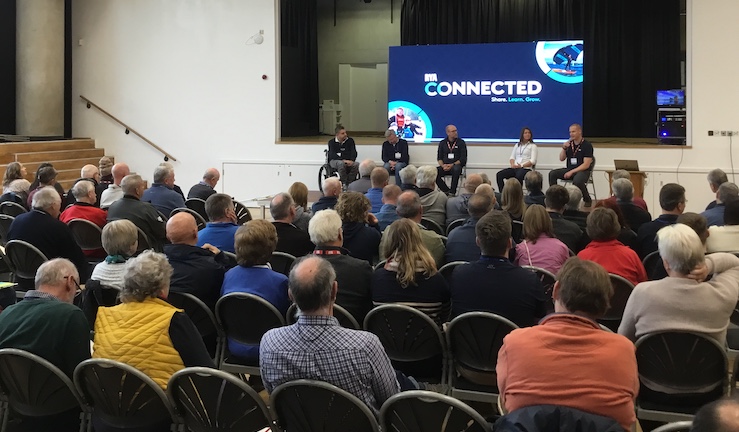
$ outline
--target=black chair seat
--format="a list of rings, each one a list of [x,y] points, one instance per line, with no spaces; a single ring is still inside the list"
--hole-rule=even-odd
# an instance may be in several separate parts
[[[223,360],[223,362],[228,364],[241,366],[252,367],[259,367],[259,359],[248,359],[241,357],[239,357],[229,353]]]

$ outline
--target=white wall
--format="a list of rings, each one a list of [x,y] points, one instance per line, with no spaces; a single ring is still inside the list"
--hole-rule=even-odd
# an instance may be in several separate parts
[[[278,118],[276,103],[279,97],[276,73],[275,1],[271,0],[78,0],[73,5],[74,41],[84,38],[84,45],[74,47],[74,94],[84,94],[178,157],[177,183],[186,188],[197,181],[207,165],[222,166],[222,162],[239,162],[244,170],[226,172],[226,191],[242,199],[273,193],[288,172],[315,190],[315,174],[323,159],[323,145],[276,144]],[[688,189],[688,211],[701,211],[712,198],[704,176],[713,167],[731,171],[729,137],[706,137],[709,129],[739,130],[735,101],[739,99],[739,84],[734,75],[739,63],[734,56],[733,42],[739,39],[739,28],[732,20],[739,12],[739,3],[734,0],[688,1],[688,72],[689,134],[692,147],[644,149],[595,147],[598,170],[612,168],[612,159],[637,159],[649,176],[645,197],[653,212],[659,207],[655,198],[662,182],[678,181]],[[161,158],[133,136],[128,136],[97,112],[85,110],[82,102],[74,104],[74,135],[95,137],[97,144],[148,177]],[[507,163],[511,148],[505,147],[471,147],[470,168],[492,174]],[[412,145],[411,158],[414,163],[435,163],[435,145]],[[541,150],[539,167],[543,172],[561,165],[556,159],[557,149],[551,147]],[[358,157],[379,159],[379,145],[360,145]],[[260,29],[266,30],[263,45],[245,45],[246,39]],[[599,197],[607,195],[607,184],[601,170],[595,174]],[[260,80],[263,73],[270,77],[267,81]],[[563,125],[563,140],[568,126]],[[679,177],[674,173],[680,164]],[[260,162],[250,168],[249,162]],[[258,175],[249,175],[252,168]]]

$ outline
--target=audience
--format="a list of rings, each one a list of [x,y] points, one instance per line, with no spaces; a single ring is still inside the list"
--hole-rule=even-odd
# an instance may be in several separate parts
[[[94,205],[97,198],[95,194],[94,184],[87,181],[80,181],[75,184],[70,191],[76,201],[74,204],[66,208],[59,216],[60,221],[68,224],[72,219],[84,219],[92,223],[101,228],[106,225],[107,212],[99,208]]]
[[[209,221],[203,229],[198,232],[198,237],[197,246],[201,247],[208,243],[220,250],[232,253],[235,253],[234,242],[234,236],[239,227],[235,212],[233,199],[229,195],[217,193],[212,195],[206,200],[205,209]]]
[[[375,213],[375,216],[378,220],[378,225],[380,230],[383,231],[393,222],[399,218],[396,211],[398,198],[402,192],[400,187],[397,185],[388,185],[383,188],[382,197],[382,202],[383,204],[379,212]]]
[[[725,209],[724,214],[724,226],[711,226],[707,229],[709,234],[705,243],[707,253],[720,252],[735,252],[739,251],[739,198],[733,198],[722,204]],[[720,204],[717,204],[714,208],[719,208]]]
[[[501,193],[501,203],[502,209],[508,213],[512,220],[522,221],[526,208],[524,200],[522,187],[516,178],[510,178],[505,181],[503,189]]]
[[[123,289],[125,268],[125,262],[136,253],[138,245],[138,231],[135,225],[130,221],[123,219],[109,222],[102,230],[102,245],[107,254],[106,259],[95,266],[90,279],[99,281],[102,285],[112,287],[121,290]]]
[[[573,222],[578,225],[582,232],[585,232],[586,228],[586,220],[589,213],[580,210],[582,203],[582,192],[578,187],[571,184],[564,186],[569,195],[569,200],[565,206],[563,216],[565,219]]]
[[[364,159],[359,165],[358,171],[359,169],[360,178],[350,183],[348,187],[347,186],[347,191],[359,192],[363,194],[367,192],[372,186],[371,181],[371,175],[372,171],[376,168],[375,162],[369,159]]]
[[[600,200],[595,203],[594,208],[607,208],[611,210],[616,214],[621,230],[617,238],[618,241],[627,246],[633,250],[636,250],[637,241],[636,243],[637,233],[630,229],[618,204],[615,202],[607,200]],[[587,228],[587,218],[586,220],[586,230]]]
[[[487,183],[480,184],[475,190],[475,194],[481,194],[489,196],[493,200],[495,201],[495,205],[496,209],[500,209],[498,197],[499,194],[496,193],[491,185]]]
[[[388,185],[389,176],[387,170],[382,167],[376,167],[371,174],[371,188],[364,195],[369,199],[371,206],[371,213],[375,214],[380,211],[383,204],[382,199],[383,188]]]
[[[467,219],[469,216],[468,207],[468,203],[470,199],[479,185],[482,184],[482,177],[478,174],[470,174],[465,180],[461,193],[457,196],[448,198],[446,205],[446,218],[445,225],[441,226],[447,226],[457,219]]]
[[[216,193],[215,188],[220,178],[220,172],[215,168],[208,168],[203,175],[202,180],[197,184],[191,187],[186,198],[197,198],[205,201],[212,195]]]
[[[728,178],[726,174],[723,170],[719,169],[714,169],[709,172],[707,176],[707,180],[712,193],[717,194],[719,188],[721,184],[728,182]],[[713,208],[717,204],[716,199],[707,205],[706,210]]]
[[[473,194],[468,202],[468,218],[464,224],[454,229],[449,233],[444,256],[445,262],[464,261],[470,262],[477,261],[480,256],[480,248],[476,241],[475,227],[477,223],[482,217],[493,209],[494,205],[494,199],[487,195],[479,194]]]
[[[690,432],[731,432],[739,430],[739,401],[735,396],[731,398],[728,397],[706,404],[697,411],[692,421]]]
[[[401,182],[400,187],[402,191],[411,190],[417,190],[416,182],[417,172],[417,168],[413,165],[409,165],[400,170],[400,174]]]
[[[719,187],[717,191],[715,205],[711,208],[701,213],[706,219],[709,227],[714,226],[724,226],[724,214],[726,202],[732,199],[739,198],[739,188],[736,184],[729,182],[724,182]]]
[[[296,213],[294,202],[291,196],[287,193],[282,192],[274,196],[270,204],[270,212],[274,222],[272,222],[276,229],[277,233],[277,242],[276,251],[283,252],[298,257],[309,254],[313,251],[315,245],[310,241],[310,237],[307,232],[298,228],[292,223],[295,219]]]
[[[723,346],[725,342],[729,319],[739,298],[739,258],[731,254],[719,253],[705,255],[700,239],[694,230],[684,224],[675,224],[662,228],[657,234],[660,254],[669,277],[660,280],[641,283],[635,287],[628,300],[619,329],[619,333],[634,341],[647,334],[662,331],[680,331],[698,333],[714,339]],[[714,274],[711,279],[705,280],[709,274]]]
[[[662,228],[676,223],[678,216],[684,212],[686,204],[685,192],[685,188],[679,184],[671,183],[667,183],[661,189],[659,195],[659,202],[663,213],[656,219],[641,226],[637,232],[637,251],[641,259],[644,259],[648,254],[657,250],[656,234]]]
[[[99,186],[103,186],[101,190],[105,190],[109,184],[113,183],[114,178],[112,174],[112,170],[113,164],[112,160],[108,156],[104,156],[99,159],[98,163],[98,167],[100,176]]]
[[[9,201],[14,202],[26,208],[27,204],[28,193],[30,188],[30,182],[26,180],[27,172],[26,167],[19,162],[12,162],[7,165],[3,180],[3,194],[0,198],[0,202]]]
[[[179,186],[173,182],[171,189],[181,196],[183,200],[183,202],[185,198],[184,193],[180,187],[181,186]],[[171,163],[167,162],[161,162],[158,167],[164,167],[170,170],[174,173],[174,167]]]
[[[42,168],[40,167],[37,172],[37,184],[36,188],[32,183],[26,204],[26,208],[31,209],[33,208],[32,203],[34,195],[41,189],[48,186],[52,186],[57,192],[60,198],[60,207],[61,205],[61,199],[64,195],[63,188],[61,193],[57,188],[57,183],[56,181],[57,171],[49,164]],[[62,189],[60,185],[58,189]]]
[[[451,278],[452,318],[467,312],[476,311],[491,312],[502,316],[522,327],[534,325],[546,314],[547,300],[541,284],[535,274],[511,263],[508,255],[512,245],[510,216],[506,212],[495,210],[481,217],[475,228],[478,243],[482,252],[478,260],[467,265],[456,266]]]
[[[601,207],[593,209],[587,219],[587,233],[592,241],[577,255],[580,259],[592,261],[601,265],[608,272],[623,277],[633,284],[636,285],[647,280],[646,271],[639,257],[634,251],[617,240],[621,230],[616,213],[610,209]]]
[[[403,304],[416,308],[427,314],[439,325],[447,321],[449,311],[450,291],[445,279],[438,271],[433,258],[422,242],[418,225],[409,219],[400,219],[392,224],[387,234],[388,259],[385,265],[375,270],[372,277],[371,292],[373,303],[377,305],[392,303]]]
[[[308,227],[312,214],[311,210],[307,207],[308,197],[308,188],[303,182],[294,182],[288,190],[288,194],[293,198],[296,213],[293,221],[293,225],[306,232],[308,232]]]
[[[175,179],[175,171],[166,165],[160,165],[155,169],[153,177],[154,182],[149,189],[145,191],[141,199],[143,201],[151,203],[158,211],[166,217],[169,217],[172,211],[176,208],[180,208],[185,207],[185,203],[184,199],[180,194],[173,190]]]
[[[269,260],[277,245],[277,233],[275,227],[268,221],[261,219],[256,219],[248,222],[237,230],[235,238],[235,245],[238,266],[227,271],[221,289],[221,296],[236,292],[250,293],[269,301],[284,317],[290,304],[287,291],[288,285],[287,277],[280,273],[273,271],[269,265]],[[228,338],[228,349],[231,355],[247,360],[257,360],[259,352],[259,346],[242,344]]]
[[[102,193],[100,199],[100,206],[102,209],[106,209],[110,207],[112,203],[123,197],[124,193],[120,185],[124,177],[128,176],[130,172],[129,166],[124,163],[116,163],[111,170],[113,180]]]
[[[436,188],[437,168],[430,166],[422,166],[418,169],[416,178],[417,192],[422,202],[424,217],[433,221],[443,228],[446,223],[446,205],[448,198],[446,194]]]
[[[75,203],[75,198],[72,190],[77,183],[81,182],[87,182],[92,183],[96,198],[95,202],[93,204],[99,208],[100,196],[105,187],[100,187],[99,182],[101,177],[97,166],[89,164],[82,167],[80,174],[81,174],[80,178],[76,180],[74,184],[66,194],[63,202],[64,208]]]
[[[27,174],[27,170],[25,166],[19,162],[11,162],[6,166],[6,170],[3,177],[3,193],[8,192],[8,187],[12,181],[21,179],[25,180]],[[30,182],[29,185],[30,188]]]
[[[35,180],[31,184],[28,191],[33,191],[39,188],[42,183],[40,181],[40,176],[44,168],[48,167],[53,168],[52,164],[48,162],[45,162],[38,165],[35,176]],[[66,194],[62,186],[54,181],[53,185],[55,189],[62,198]],[[56,178],[56,172],[53,177]],[[28,202],[30,203],[30,198]],[[30,204],[27,205],[30,207]]]
[[[523,241],[515,246],[516,252],[514,264],[532,266],[544,269],[556,275],[564,263],[569,257],[569,248],[554,235],[552,220],[543,206],[536,204],[528,207],[525,214],[523,224]]]
[[[342,221],[337,212],[333,210],[327,210],[318,213],[311,221],[309,225],[309,232],[312,242],[317,245],[313,253],[320,256],[331,264],[335,271],[338,284],[338,290],[335,301],[347,310],[359,323],[363,322],[366,315],[373,306],[370,291],[370,285],[372,274],[372,268],[367,261],[349,256],[349,251],[342,247],[343,243]],[[399,189],[397,185],[390,185],[395,187]]]
[[[706,219],[703,215],[691,212],[685,212],[678,217],[676,223],[684,224],[692,228],[698,235],[705,249],[708,238],[710,234]]]
[[[629,171],[621,169],[622,170],[616,170],[612,173],[611,178],[612,183],[619,179],[625,179],[631,181],[631,175]],[[646,212],[648,212],[648,208],[646,203],[642,197],[633,196],[632,203]],[[614,195],[606,199],[605,201],[609,201],[615,204],[618,198],[615,195],[615,190]],[[633,190],[633,183],[632,188]]]
[[[506,336],[499,352],[496,369],[502,404],[509,413],[527,406],[547,404],[568,407],[611,418],[619,422],[626,431],[636,422],[634,402],[639,386],[634,344],[622,336],[601,330],[596,320],[606,314],[613,291],[607,272],[597,264],[571,257],[561,269],[553,293],[556,313],[548,316],[536,326],[515,330]],[[540,370],[546,364],[547,373],[536,373],[536,379],[532,379],[532,371]]]
[[[344,246],[349,252],[350,256],[372,263],[378,255],[378,249],[382,235],[379,229],[377,218],[369,212],[371,206],[367,197],[357,192],[346,192],[340,196],[337,204],[335,208],[343,223],[342,228],[343,232]]]
[[[323,196],[311,206],[311,210],[314,215],[316,212],[327,209],[333,209],[335,206],[342,191],[342,185],[340,180],[335,177],[330,177],[323,182],[322,188]]]
[[[420,231],[420,236],[424,246],[429,251],[435,262],[438,269],[444,264],[445,246],[442,236],[431,230],[427,229],[420,224],[423,214],[423,209],[420,198],[417,193],[410,191],[406,191],[401,194],[397,202],[397,213],[400,218],[406,218],[416,223]],[[395,226],[395,222],[387,227],[383,233],[381,242],[379,248],[380,259],[383,260],[389,257],[392,252],[388,244],[388,240],[391,233]]]
[[[528,193],[524,198],[525,205],[532,205],[537,204],[543,206],[545,205],[545,195],[542,190],[543,180],[542,174],[540,172],[533,170],[529,170],[524,177],[524,183]]]
[[[116,201],[109,207],[107,218],[108,222],[121,219],[125,219],[129,220],[146,235],[152,249],[158,252],[163,250],[163,246],[166,241],[166,235],[165,222],[155,208],[149,203],[141,201],[145,185],[143,179],[138,175],[128,175],[121,180],[121,187],[124,194],[123,198]]]
[[[576,253],[582,249],[587,242],[587,239],[577,224],[569,220],[566,220],[563,216],[564,209],[569,200],[569,192],[564,186],[558,185],[552,185],[546,190],[545,197],[546,209],[552,221],[553,229],[556,238],[563,242],[570,250]]]
[[[359,398],[377,415],[382,404],[390,397],[401,390],[394,369],[377,336],[368,332],[343,328],[333,316],[333,306],[339,288],[334,270],[328,262],[320,257],[308,256],[297,261],[290,273],[289,291],[300,312],[297,324],[270,330],[262,338],[259,357],[261,374],[266,390],[270,393],[281,384],[303,378],[320,380],[337,386]]]
[[[612,182],[612,190],[616,198],[616,202],[622,213],[628,228],[637,233],[642,224],[650,222],[652,219],[651,215],[633,201],[634,195],[634,190],[631,181],[627,179],[617,179]]]

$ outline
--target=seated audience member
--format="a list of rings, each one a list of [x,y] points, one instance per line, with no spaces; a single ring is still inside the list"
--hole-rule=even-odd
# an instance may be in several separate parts
[[[587,238],[576,223],[566,219],[563,216],[564,209],[569,200],[569,192],[564,186],[558,185],[552,185],[546,190],[545,197],[546,209],[551,219],[555,236],[566,245],[571,250],[576,253],[582,249],[587,242]]]
[[[42,183],[40,181],[40,176],[43,168],[49,167],[53,168],[53,163],[45,162],[38,165],[34,181],[30,184],[29,191],[33,191],[39,188]],[[53,185],[55,189],[62,198],[65,194],[65,191],[61,185],[54,180]],[[30,202],[30,198],[28,201]]]
[[[546,315],[546,300],[543,287],[533,272],[519,267],[510,262],[508,255],[512,245],[510,216],[505,212],[495,210],[481,217],[475,228],[477,239],[481,252],[479,260],[455,268],[451,278],[452,318],[471,311],[485,311],[501,315],[521,327],[535,325],[539,319]]]
[[[703,246],[694,230],[684,224],[675,224],[662,228],[657,234],[660,254],[669,277],[659,280],[641,283],[635,287],[628,300],[619,329],[619,333],[634,341],[646,334],[663,331],[678,331],[698,333],[714,339],[721,345],[725,344],[727,328],[739,294],[739,258],[729,253],[717,253],[704,255]],[[710,280],[703,280],[710,274],[714,274]]]
[[[508,213],[512,220],[522,221],[526,209],[526,205],[524,201],[522,186],[515,178],[510,178],[505,181],[503,189],[501,193],[501,203],[502,209]],[[516,238],[516,234],[514,231],[514,238]]]
[[[630,228],[625,219],[620,207],[615,202],[606,200],[600,200],[595,203],[594,208],[607,208],[612,210],[616,214],[621,230],[617,238],[618,241],[627,246],[633,250],[636,250],[636,241],[637,237],[636,233]],[[587,218],[586,220],[586,230],[587,228]],[[589,244],[589,237],[588,242]]]
[[[210,196],[206,201],[205,210],[209,220],[205,228],[198,232],[197,246],[202,247],[207,243],[222,251],[226,251],[231,253],[235,253],[234,242],[234,236],[239,227],[237,224],[237,218],[235,213],[233,200],[229,195],[217,193]]]
[[[41,189],[48,186],[52,186],[57,192],[60,198],[64,196],[63,189],[61,193],[57,190],[56,183],[57,171],[49,164],[42,168],[40,167],[37,172],[37,185],[36,187],[32,184],[29,192],[26,204],[26,208],[31,209],[33,208],[32,204],[33,196]]]
[[[418,225],[422,242],[433,258],[438,269],[442,266],[444,262],[445,246],[442,237],[434,231],[427,229],[420,224],[423,214],[423,209],[420,197],[414,191],[405,191],[398,198],[396,211],[399,217],[410,219]],[[394,223],[387,227],[383,233],[381,242],[379,247],[380,259],[383,260],[389,257],[392,252],[388,244],[389,235],[394,228]]]
[[[372,300],[375,305],[390,304],[404,304],[418,309],[425,313],[439,325],[447,321],[449,311],[450,291],[445,279],[438,271],[433,258],[423,244],[417,224],[407,219],[400,219],[392,224],[388,234],[387,247],[390,252],[387,261],[384,266],[375,270],[372,277],[371,290]]]
[[[215,367],[195,325],[185,313],[166,302],[172,268],[163,254],[147,250],[137,257],[130,259],[126,264],[124,287],[120,294],[121,304],[111,307],[100,307],[96,316],[93,358],[102,358],[115,360],[137,368],[155,381],[162,389],[166,389],[170,377],[176,372],[187,367]],[[96,431],[120,430],[105,424],[93,414],[93,422]]]
[[[310,240],[308,233],[298,228],[292,223],[296,214],[293,198],[287,193],[282,192],[278,194],[271,200],[270,207],[270,212],[274,222],[272,222],[276,229],[278,238],[277,242],[276,251],[287,253],[296,257],[306,255],[312,252],[315,246]]]
[[[309,232],[312,242],[316,244],[314,254],[320,256],[329,262],[335,270],[338,289],[336,296],[336,303],[343,307],[359,322],[363,322],[366,315],[373,306],[370,291],[370,284],[372,276],[372,268],[367,261],[349,256],[348,251],[342,247],[343,243],[342,220],[334,210],[328,210],[319,213],[311,221],[309,225]]]
[[[601,330],[596,320],[606,313],[613,290],[607,272],[598,264],[571,257],[561,269],[553,293],[556,313],[548,316],[537,325],[529,328],[515,330],[506,336],[499,352],[496,370],[502,405],[509,412],[532,405],[559,405],[614,419],[627,431],[636,422],[634,402],[639,386],[634,344],[622,336]],[[532,379],[531,372],[542,365],[547,365],[549,373],[537,375],[537,379]]]
[[[468,218],[463,225],[456,228],[449,233],[444,256],[447,263],[457,261],[462,261],[473,262],[478,260],[480,255],[480,248],[476,241],[475,227],[477,223],[484,215],[493,210],[494,204],[494,199],[487,195],[479,194],[473,194],[468,202]]]
[[[124,177],[128,176],[130,172],[129,166],[124,163],[118,163],[112,166],[111,172],[113,177],[113,182],[107,186],[107,188],[102,193],[100,199],[100,206],[102,209],[106,209],[110,207],[112,203],[123,197],[124,193],[120,185]]]
[[[500,202],[500,194],[494,191],[493,187],[488,183],[483,183],[475,189],[475,194],[481,194],[489,196],[494,202],[494,207],[499,210],[501,209]]]
[[[739,198],[732,198],[723,204],[725,210],[723,215],[725,224],[722,226],[711,226],[707,229],[709,234],[705,243],[707,253],[720,252],[734,252],[739,251]],[[721,206],[717,204],[716,208]]]
[[[214,246],[207,244],[201,247],[196,246],[198,237],[197,224],[194,217],[188,213],[183,212],[173,215],[166,224],[167,236],[171,243],[164,246],[164,253],[173,269],[170,285],[170,291],[187,293],[193,295],[201,300],[213,310],[218,299],[226,270],[232,264],[227,256]]]
[[[371,181],[371,175],[372,171],[376,168],[375,162],[369,159],[364,159],[359,165],[358,171],[359,169],[360,178],[350,183],[348,187],[347,186],[347,191],[359,192],[363,194],[367,192],[372,186]]]
[[[325,381],[353,394],[365,403],[377,417],[382,404],[391,396],[401,391],[394,369],[377,336],[368,332],[343,328],[333,316],[333,307],[339,288],[335,272],[330,263],[320,257],[308,256],[297,261],[290,273],[289,291],[300,312],[297,324],[269,330],[262,338],[259,355],[261,376],[267,391],[271,392],[281,384],[303,378]]]
[[[186,198],[197,198],[205,201],[207,198],[216,193],[215,188],[220,178],[220,172],[215,168],[208,168],[203,175],[202,180],[197,184],[191,187]]]
[[[543,178],[540,172],[531,169],[524,177],[524,183],[528,192],[528,194],[524,196],[524,201],[526,205],[532,205],[537,204],[544,206],[545,195],[542,190]]]
[[[409,155],[408,144],[406,140],[398,137],[396,133],[392,128],[385,131],[386,141],[382,144],[381,155],[384,163],[384,167],[387,171],[389,176],[395,176],[395,184],[399,186],[401,185],[400,171],[408,165],[409,161]]]
[[[444,192],[436,189],[436,181],[437,169],[430,166],[422,166],[417,170],[416,182],[418,189],[416,190],[421,199],[423,209],[424,217],[433,221],[443,228],[446,223],[446,205],[448,198]]]
[[[445,225],[441,226],[447,226],[457,219],[467,219],[469,216],[468,207],[468,203],[470,199],[479,185],[482,184],[482,177],[478,174],[470,174],[465,180],[461,193],[457,196],[448,198],[446,205],[446,218]]]
[[[77,183],[84,181],[92,183],[96,195],[96,199],[93,204],[97,207],[99,207],[100,195],[105,188],[99,186],[99,182],[101,177],[97,166],[90,164],[83,166],[80,173],[80,178],[76,180],[74,184],[66,194],[63,203],[64,207],[75,204],[75,197],[72,190]]]
[[[296,214],[292,224],[306,232],[308,232],[308,227],[312,214],[311,210],[307,207],[308,197],[308,188],[303,182],[294,182],[288,190],[288,194],[293,198]]]
[[[53,259],[42,264],[37,270],[34,289],[27,291],[22,301],[8,307],[0,315],[0,348],[12,348],[24,350],[41,357],[53,364],[71,379],[75,368],[81,362],[90,358],[90,329],[82,310],[72,304],[79,286],[79,276],[74,265],[66,259]],[[56,415],[40,417],[23,417],[15,415],[14,427],[9,430],[30,431],[75,431],[79,429],[80,409],[76,408]]]
[[[67,224],[74,219],[82,219],[91,222],[102,229],[106,225],[107,212],[94,206],[96,199],[94,183],[86,181],[80,181],[75,184],[70,191],[76,200],[75,204],[68,207],[60,214],[59,219],[63,223]],[[83,251],[87,257],[102,258],[106,256],[105,250],[101,249],[99,250],[89,250]]]
[[[563,264],[569,257],[569,250],[567,246],[555,237],[553,229],[552,220],[543,206],[537,204],[527,207],[523,223],[523,241],[516,246],[516,253],[514,264],[522,266],[527,265],[542,268],[556,275]]]
[[[8,240],[22,240],[31,244],[40,250],[48,259],[57,258],[67,258],[75,265],[83,283],[90,274],[86,257],[75,241],[71,231],[67,225],[58,220],[60,213],[61,199],[52,186],[48,186],[37,190],[33,196],[32,211],[17,216],[10,226],[8,233]],[[31,287],[22,287],[27,289]]]
[[[719,187],[716,196],[715,206],[701,213],[706,219],[709,227],[714,226],[723,226],[724,224],[725,203],[731,199],[735,199],[739,197],[739,188],[736,184],[729,182],[724,182]]]
[[[154,181],[150,188],[145,191],[141,199],[142,201],[151,203],[156,209],[166,217],[169,217],[172,211],[176,208],[180,208],[185,207],[185,203],[184,199],[180,194],[173,190],[175,179],[175,174],[174,170],[164,165],[160,165],[155,169],[153,177]]]
[[[719,188],[721,184],[728,182],[728,178],[726,174],[723,170],[719,169],[714,169],[709,172],[707,176],[707,180],[712,193],[717,194]],[[715,200],[707,204],[706,211],[716,206],[717,201]]]
[[[705,247],[710,233],[706,218],[703,215],[691,212],[685,212],[678,217],[676,223],[684,224],[692,228],[698,235],[705,249]]]
[[[349,252],[350,256],[372,263],[374,259],[378,254],[378,250],[382,235],[379,229],[377,218],[373,215],[369,213],[370,205],[369,201],[367,197],[357,192],[346,192],[341,195],[335,208],[342,220],[342,228],[343,232],[344,246]]]
[[[700,408],[695,415],[692,421],[690,432],[730,432],[739,430],[739,400],[735,397],[726,397],[707,404]]]
[[[338,178],[332,177],[324,180],[322,187],[323,196],[311,206],[311,210],[314,215],[316,212],[327,209],[333,209],[335,206],[342,191],[342,186],[341,182]]]
[[[629,171],[625,170],[615,170],[611,176],[611,181],[614,182],[619,179],[625,179],[631,181],[631,175]],[[632,203],[646,212],[648,212],[648,208],[646,203],[643,198],[637,196],[633,196]],[[605,200],[611,202],[616,203],[618,198],[616,197],[615,194]],[[633,190],[633,183],[632,188]]]
[[[11,162],[6,166],[6,170],[3,179],[3,195],[0,199],[0,202],[9,201],[19,204],[26,208],[29,189],[31,184],[25,177],[27,176],[27,169],[19,162]]]
[[[375,216],[378,220],[378,226],[381,231],[383,231],[393,222],[399,218],[396,211],[398,198],[402,192],[399,186],[395,185],[388,185],[383,188],[382,197],[382,202],[383,204],[379,212],[375,213]]]
[[[22,163],[18,162],[11,162],[6,166],[6,170],[3,176],[3,193],[8,192],[8,188],[11,182],[21,179],[25,179],[27,175],[27,169]],[[30,188],[30,181],[29,186]]]
[[[112,172],[113,162],[108,156],[104,156],[99,159],[98,163],[98,167],[100,178],[99,185],[104,186],[102,190],[104,190],[109,184],[113,183],[113,177]]]
[[[417,190],[416,182],[417,172],[417,168],[413,165],[409,165],[400,171],[400,175],[401,181],[400,187],[402,191],[411,190]]]
[[[663,213],[656,219],[650,222],[642,224],[637,233],[637,252],[640,258],[644,259],[648,254],[657,250],[656,234],[662,228],[676,223],[678,216],[684,212],[686,204],[685,192],[685,188],[679,184],[669,183],[662,186],[659,195],[659,202]]]
[[[269,301],[284,317],[290,304],[287,291],[288,285],[287,277],[280,273],[273,271],[269,265],[269,260],[276,247],[277,241],[277,233],[275,227],[266,220],[259,219],[250,221],[238,229],[235,239],[236,252],[238,266],[227,271],[224,280],[221,291],[222,296],[236,292],[250,293]],[[248,360],[258,359],[259,349],[258,345],[245,345],[229,339],[228,344],[228,349],[231,355]]]
[[[379,212],[382,206],[382,192],[384,187],[388,185],[388,181],[389,177],[387,172],[384,168],[378,167],[371,172],[371,188],[364,195],[369,199],[371,206],[371,213],[375,214],[375,213]]]
[[[577,254],[580,259],[592,261],[601,265],[608,272],[623,277],[633,284],[636,285],[647,280],[646,271],[636,252],[619,242],[617,238],[622,230],[615,212],[607,208],[594,208],[587,219],[587,233],[591,240],[587,247]]]
[[[166,235],[165,222],[154,207],[149,203],[141,201],[145,185],[143,179],[138,175],[127,175],[121,182],[121,187],[124,193],[124,197],[116,201],[108,208],[108,222],[121,219],[130,220],[146,235],[152,249],[159,251],[163,250],[163,246],[166,241]]]
[[[634,190],[631,181],[627,179],[617,179],[612,182],[612,188],[617,204],[623,215],[627,226],[637,233],[642,224],[650,222],[652,219],[650,213],[644,210],[633,202],[633,198]]]
[[[579,188],[573,185],[566,185],[565,187],[569,195],[569,201],[565,206],[563,214],[564,218],[577,224],[584,233],[586,227],[586,219],[589,213],[581,210],[580,209],[582,205],[582,193]]]
[[[185,200],[185,196],[183,191],[182,191],[181,187],[176,184],[174,184],[174,180],[171,189],[173,190],[177,193],[182,197],[183,201]],[[171,163],[167,162],[163,162],[159,164],[159,167],[164,167],[170,170],[174,173],[174,167]]]
[[[97,280],[103,285],[108,286],[122,290],[124,282],[125,262],[135,254],[138,246],[138,231],[135,225],[127,220],[123,219],[110,222],[102,229],[102,245],[107,254],[106,259],[95,266],[90,279]]]

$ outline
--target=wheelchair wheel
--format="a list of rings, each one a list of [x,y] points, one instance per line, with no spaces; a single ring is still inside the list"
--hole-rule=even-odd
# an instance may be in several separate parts
[[[321,191],[323,190],[323,184],[325,180],[333,175],[333,170],[328,164],[324,164],[319,170],[318,177],[318,190]]]

